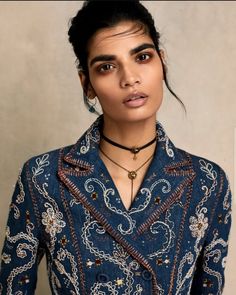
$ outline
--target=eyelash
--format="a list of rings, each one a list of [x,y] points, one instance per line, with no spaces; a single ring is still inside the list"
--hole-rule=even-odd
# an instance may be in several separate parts
[[[114,67],[114,65],[110,64],[103,64],[99,66],[97,70],[99,73],[104,73],[110,71],[110,67],[109,69],[103,69],[108,66],[111,67],[111,66]]]
[[[145,56],[149,58],[146,58],[139,61],[143,62],[148,61],[151,57],[152,59],[153,54],[149,53],[141,53],[141,54],[137,56],[137,59],[139,59],[139,58]]]
[[[153,56],[153,54],[151,53],[145,53],[145,52],[140,54],[136,57],[136,61],[138,61],[140,63],[145,63],[150,60]],[[97,70],[98,72],[103,74],[104,73],[108,72],[112,70],[110,67],[115,68],[113,67],[117,67],[115,65],[107,63],[103,64],[102,64],[98,66]],[[141,57],[145,57],[144,56],[146,57],[144,59],[140,59]],[[109,69],[104,69],[105,67],[109,67]]]

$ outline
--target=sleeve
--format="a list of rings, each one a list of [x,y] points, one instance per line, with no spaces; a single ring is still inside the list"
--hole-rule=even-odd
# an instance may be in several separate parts
[[[222,294],[225,281],[224,274],[228,249],[228,241],[231,224],[231,193],[228,180],[224,172],[221,172],[219,190],[216,196],[216,200],[213,207],[208,209],[212,211],[212,218],[209,219],[210,224],[206,239],[196,265],[191,291],[190,295],[218,295]]]
[[[10,206],[8,219],[6,229],[5,239],[2,251],[0,274],[0,295],[23,294],[34,294],[36,286],[37,276],[37,267],[43,255],[43,252],[40,247],[40,229],[39,220],[37,217],[37,207],[35,199],[31,193],[31,189],[28,180],[29,172],[27,172],[27,164],[25,164],[19,176],[15,188]]]

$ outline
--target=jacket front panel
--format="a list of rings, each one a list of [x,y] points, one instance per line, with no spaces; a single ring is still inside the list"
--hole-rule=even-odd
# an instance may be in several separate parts
[[[53,294],[214,294],[221,294],[224,283],[224,263],[227,252],[227,241],[230,224],[230,193],[227,180],[222,170],[212,162],[188,154],[174,147],[159,124],[157,128],[158,142],[154,158],[149,168],[140,190],[129,210],[125,209],[118,192],[105,166],[98,155],[98,146],[100,139],[101,118],[83,136],[76,145],[42,155],[27,162],[20,176],[12,201],[3,253],[3,259],[0,282],[3,294],[15,294],[19,291],[29,291],[33,294],[36,283],[37,264],[46,252],[50,284]]]

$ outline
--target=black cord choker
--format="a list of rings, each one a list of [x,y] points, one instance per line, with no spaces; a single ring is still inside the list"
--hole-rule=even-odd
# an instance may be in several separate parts
[[[149,142],[144,145],[140,147],[136,147],[136,146],[130,148],[122,145],[118,143],[117,143],[112,140],[108,138],[102,133],[101,132],[101,136],[104,140],[112,145],[122,149],[127,150],[134,154],[134,155],[133,159],[136,160],[137,156],[136,154],[143,149],[144,149],[151,145],[155,142],[156,142],[157,138],[156,136]]]

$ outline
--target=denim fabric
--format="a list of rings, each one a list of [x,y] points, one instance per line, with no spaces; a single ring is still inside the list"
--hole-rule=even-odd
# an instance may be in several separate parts
[[[197,294],[222,294],[224,283],[224,274],[228,245],[228,237],[231,224],[231,195],[227,178],[223,170],[214,163],[176,148],[166,135],[161,124],[157,122],[157,131],[158,141],[154,157],[149,167],[140,189],[129,210],[124,207],[116,187],[98,153],[102,117],[99,117],[76,144],[35,157],[26,162],[19,176],[10,207],[0,273],[0,294],[33,295],[36,287],[37,277],[37,268],[42,256],[46,254],[49,279],[52,294],[130,294],[134,295],[161,294]]]

